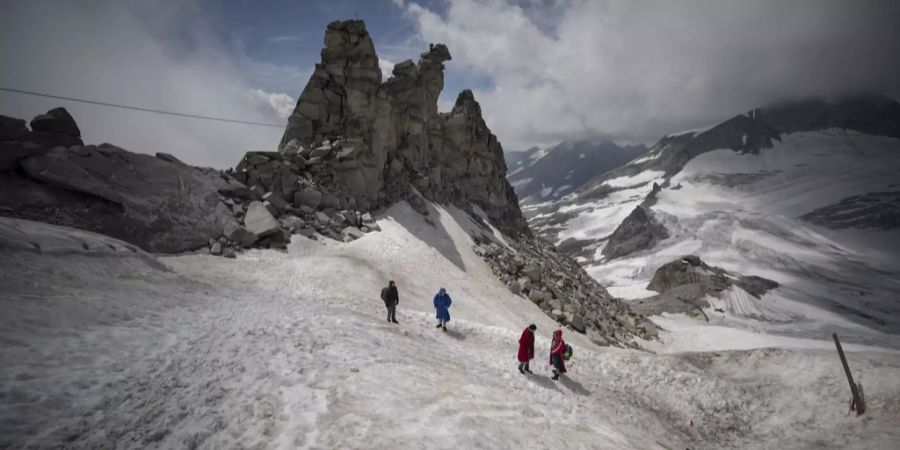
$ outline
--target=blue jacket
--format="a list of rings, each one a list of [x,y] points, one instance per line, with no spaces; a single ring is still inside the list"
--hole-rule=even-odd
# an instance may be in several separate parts
[[[449,321],[450,317],[449,311],[448,309],[452,303],[452,300],[449,295],[445,293],[444,295],[438,294],[433,298],[433,303],[436,310],[436,317],[438,320]]]

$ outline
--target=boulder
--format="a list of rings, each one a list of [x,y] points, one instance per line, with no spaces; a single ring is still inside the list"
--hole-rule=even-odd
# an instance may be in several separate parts
[[[539,289],[530,289],[528,296],[529,300],[530,300],[536,304],[540,304],[547,299],[547,294],[543,291]]]
[[[237,243],[246,248],[252,246],[257,241],[258,237],[241,226],[236,223],[230,222],[224,228],[224,236],[229,240]]]
[[[332,153],[333,150],[331,146],[324,146],[324,145],[314,149],[309,153],[310,159],[315,158],[319,158],[320,160],[325,158]]]
[[[62,107],[53,109],[44,114],[36,116],[31,122],[31,129],[35,132],[45,132],[58,133],[70,136],[80,140],[81,134],[80,130],[71,115]]]
[[[287,229],[293,233],[296,233],[300,230],[305,227],[306,223],[303,219],[292,215],[288,215],[288,216],[281,219],[282,226]]]
[[[373,231],[380,231],[380,228],[375,220],[370,213],[365,213],[360,216],[360,222],[361,226],[365,227]]]
[[[280,229],[277,221],[267,209],[263,203],[259,201],[254,201],[250,203],[244,219],[244,224],[247,230],[258,237],[264,237],[273,234]]]
[[[542,271],[540,266],[536,264],[532,263],[525,266],[522,270],[523,274],[533,283],[537,283],[541,281],[542,275]]]
[[[315,210],[322,203],[322,193],[318,190],[314,188],[304,188],[294,194],[294,205],[297,207],[306,206]]]
[[[323,212],[321,211],[317,211],[314,216],[316,220],[320,225],[325,226],[329,224],[331,220],[329,216]]]
[[[269,192],[263,195],[262,200],[268,202],[274,206],[276,210],[280,212],[285,210],[289,207],[288,203],[281,198],[277,193]]]
[[[219,185],[218,192],[230,198],[237,198],[243,200],[258,200],[259,198],[256,193],[243,184],[233,179],[226,179],[228,180],[223,179]]]
[[[341,230],[341,234],[344,241],[347,242],[358,239],[364,236],[364,233],[358,228],[354,226],[347,226]]]
[[[0,115],[0,141],[14,140],[18,140],[26,135],[28,131],[25,120]]]
[[[284,230],[279,229],[273,233],[268,237],[268,247],[271,248],[282,249],[286,249],[288,244],[290,243],[291,233]]]
[[[209,251],[211,255],[215,255],[217,256],[222,254],[223,248],[222,250],[222,245],[220,242],[216,241],[211,246]]]
[[[268,212],[274,217],[278,217],[279,213],[278,209],[268,201],[263,201],[263,205]]]
[[[340,207],[340,201],[337,196],[326,192],[322,194],[322,197],[320,207],[323,209],[335,209]]]
[[[575,315],[570,322],[571,327],[575,330],[583,334],[586,332],[585,322],[581,315]]]

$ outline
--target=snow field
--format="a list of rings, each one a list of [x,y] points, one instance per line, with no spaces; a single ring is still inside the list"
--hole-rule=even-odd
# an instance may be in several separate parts
[[[871,353],[848,345],[851,365],[865,386],[871,412],[863,419],[845,415],[846,383],[833,351],[763,349],[668,355],[594,347],[579,335],[565,332],[576,351],[569,376],[556,383],[548,379],[546,355],[554,324],[531,303],[510,294],[471,249],[471,233],[497,237],[492,230],[482,230],[458,209],[434,207],[428,223],[402,203],[378,218],[383,231],[346,244],[295,239],[286,252],[249,251],[232,260],[199,254],[161,258],[170,271],[143,262],[73,254],[53,255],[0,251],[3,311],[0,354],[0,447],[153,448],[765,448],[777,447],[888,448],[900,440],[895,420],[900,412],[899,357],[891,353]],[[534,376],[524,377],[515,370],[516,339],[531,321],[538,325]],[[454,299],[448,333],[435,330],[431,298],[438,287],[445,287]],[[389,278],[400,286],[399,325],[388,324],[378,293]]]

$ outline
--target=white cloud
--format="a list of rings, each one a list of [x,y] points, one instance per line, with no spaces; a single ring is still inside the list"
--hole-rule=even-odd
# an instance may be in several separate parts
[[[379,67],[381,71],[382,75],[382,81],[389,79],[392,75],[393,68],[396,64],[383,58],[379,58]]]
[[[625,140],[651,141],[671,131],[717,122],[743,111],[778,100],[814,95],[836,95],[867,89],[900,96],[900,32],[892,19],[900,16],[900,2],[848,2],[839,0],[638,2],[622,0],[579,0],[548,2],[510,2],[502,0],[457,0],[446,3],[446,12],[440,14],[412,1],[405,6],[424,42],[446,42],[453,56],[447,70],[488,78],[493,86],[476,92],[490,126],[508,148],[524,148],[602,133]]]
[[[260,89],[251,89],[248,93],[258,104],[264,108],[269,108],[280,118],[285,120],[289,117],[296,105],[296,100],[289,95],[282,93],[272,93],[266,92]]]
[[[0,17],[0,60],[5,65],[0,74],[0,84],[11,87],[156,109],[281,125],[293,102],[289,95],[262,91],[247,81],[246,70],[282,77],[301,75],[270,64],[255,64],[220,48],[213,34],[204,29],[202,8],[190,2],[105,1],[54,2],[36,0],[4,3],[4,12]],[[64,106],[73,114],[87,143],[110,142],[132,151],[146,153],[169,152],[190,163],[224,168],[235,164],[246,150],[274,150],[283,132],[280,126],[262,127],[175,117],[9,94],[0,94],[0,114],[28,118],[56,106]]]

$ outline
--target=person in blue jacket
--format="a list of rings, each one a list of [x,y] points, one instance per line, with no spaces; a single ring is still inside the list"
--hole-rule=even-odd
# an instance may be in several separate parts
[[[450,321],[449,307],[452,303],[452,300],[444,288],[440,288],[439,292],[434,296],[433,302],[436,312],[436,317],[438,321],[437,328],[441,328],[446,332],[446,323]]]

